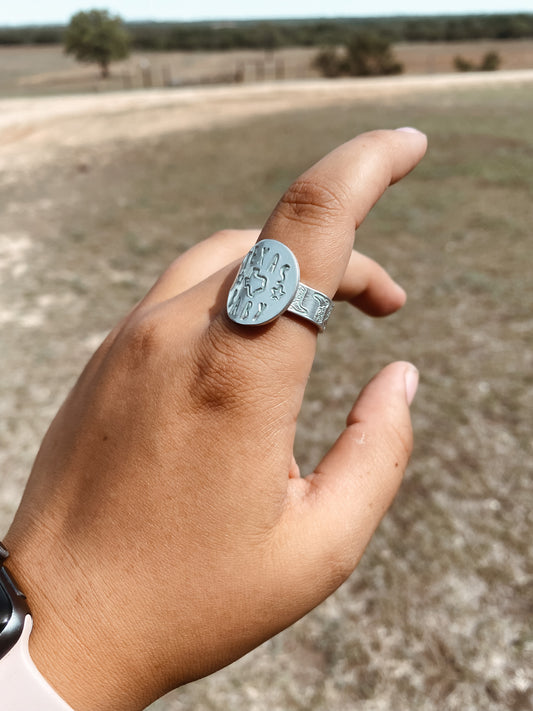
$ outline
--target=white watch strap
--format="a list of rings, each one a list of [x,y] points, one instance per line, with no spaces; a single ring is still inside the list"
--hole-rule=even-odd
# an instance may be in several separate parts
[[[71,707],[62,699],[43,677],[33,662],[29,653],[28,642],[32,627],[32,616],[26,615],[22,635],[14,646],[0,661],[0,707],[2,711],[74,711]]]

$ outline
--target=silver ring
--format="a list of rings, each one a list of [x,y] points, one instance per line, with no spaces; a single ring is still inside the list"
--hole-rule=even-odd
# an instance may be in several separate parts
[[[284,244],[275,240],[266,239],[257,243],[246,255],[228,295],[227,306],[228,317],[234,322],[243,325],[263,325],[272,321],[287,311],[310,321],[322,332],[325,328],[333,307],[333,302],[328,296],[304,284],[299,281],[300,271],[298,262],[292,251]]]

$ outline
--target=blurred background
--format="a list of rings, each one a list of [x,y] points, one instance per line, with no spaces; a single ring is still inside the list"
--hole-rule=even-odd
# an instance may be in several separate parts
[[[307,474],[336,437],[360,387],[382,366],[394,359],[412,360],[421,370],[421,384],[413,409],[416,445],[405,483],[356,572],[332,597],[303,620],[229,668],[175,692],[152,706],[153,711],[351,711],[527,711],[533,709],[533,467],[531,426],[533,411],[533,295],[531,287],[533,200],[533,7],[491,4],[436,8],[375,5],[372,17],[357,16],[360,8],[320,4],[215,8],[199,3],[190,17],[161,1],[154,10],[126,0],[107,11],[91,11],[66,1],[0,7],[0,537],[7,530],[45,429],[94,348],[172,259],[199,240],[222,228],[260,226],[291,181],[324,153],[358,133],[372,128],[414,125],[428,134],[431,146],[424,162],[402,183],[391,188],[358,232],[356,246],[383,264],[408,293],[407,306],[391,318],[376,321],[339,304],[319,347],[298,430],[296,457]],[[100,49],[82,39],[89,27]]]

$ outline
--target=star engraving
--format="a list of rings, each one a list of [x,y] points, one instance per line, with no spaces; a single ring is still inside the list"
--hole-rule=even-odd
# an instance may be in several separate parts
[[[277,300],[278,300],[283,296],[287,293],[286,292],[281,283],[278,283],[276,287],[271,288],[272,297]]]

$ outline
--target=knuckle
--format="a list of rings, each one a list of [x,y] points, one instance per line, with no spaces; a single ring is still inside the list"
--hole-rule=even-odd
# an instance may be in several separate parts
[[[192,397],[201,408],[207,406],[212,410],[231,410],[240,409],[245,405],[254,389],[251,359],[236,357],[234,340],[222,334],[215,328],[210,328],[201,336],[197,345],[193,370],[192,387]]]
[[[277,405],[286,395],[291,382],[291,374],[279,373],[279,356],[276,348],[266,341],[262,341],[260,348],[255,337],[244,338],[242,334],[236,339],[231,327],[221,319],[217,319],[199,336],[195,346],[192,385],[192,396],[198,406],[237,411],[245,418],[256,411],[261,402],[265,422],[273,420],[279,415]]]
[[[161,321],[155,313],[148,311],[137,315],[126,323],[117,339],[125,349],[129,365],[133,367],[139,366],[154,358],[162,350],[165,338],[163,330],[161,326]]]
[[[200,406],[207,405],[212,409],[233,409],[239,398],[239,381],[238,374],[234,374],[234,369],[231,362],[231,355],[220,344],[213,342],[212,344],[200,343],[195,363],[192,382],[192,394],[194,399]]]
[[[330,184],[326,185],[315,180],[299,179],[289,187],[281,199],[278,207],[284,217],[288,219],[313,225],[322,224],[325,220],[334,219],[343,211],[346,201],[346,188],[338,184]]]

